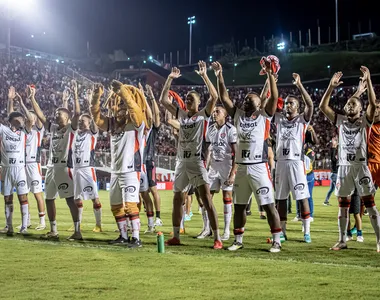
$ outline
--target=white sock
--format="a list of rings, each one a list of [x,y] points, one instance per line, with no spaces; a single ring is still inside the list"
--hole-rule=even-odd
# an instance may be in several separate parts
[[[31,215],[29,209],[28,210],[28,215],[27,222],[27,226],[31,225]]]
[[[132,220],[131,219],[132,229],[132,237],[137,239],[138,241],[139,239],[140,224],[140,220],[138,216],[137,218],[136,218]]]
[[[228,204],[224,204],[224,232],[228,232],[229,234],[231,220],[232,216],[232,204],[230,203]]]
[[[280,241],[281,232],[277,232],[279,233],[273,233],[272,236],[274,242],[276,242],[281,245],[281,239]],[[284,222],[286,221],[282,221],[280,222]]]
[[[126,218],[127,228],[132,228],[132,226],[131,221],[129,217]]]
[[[51,232],[55,232],[53,233],[57,232],[57,224],[55,219],[54,221],[50,221],[50,224]]]
[[[376,236],[377,243],[379,243],[380,241],[380,217],[379,212],[376,207],[377,206],[372,206],[374,207],[367,208],[367,212],[368,212],[371,224],[375,232]]]
[[[82,223],[82,218],[83,210],[83,206],[79,207],[78,208],[78,219],[79,223]]]
[[[29,210],[28,202],[23,203],[25,204],[21,204],[22,223],[22,228],[26,229],[28,226]]]
[[[281,225],[281,227],[283,235],[286,235],[286,221],[280,221]]]
[[[148,223],[148,227],[154,227],[154,212],[147,212]]]
[[[100,207],[101,208],[94,209],[94,214],[96,221],[96,225],[100,227],[101,227],[102,212],[102,208]]]
[[[5,204],[5,211],[6,221],[6,225],[9,227],[7,228],[13,227],[13,204]]]
[[[304,234],[310,234],[310,217],[306,219],[301,218],[303,219],[301,219],[303,224],[304,230]]]
[[[202,213],[203,225],[203,231],[210,231],[210,227],[208,215],[206,208],[203,205],[202,209]]]
[[[75,232],[80,232],[80,224],[82,224],[78,221],[76,222],[74,222],[74,228]]]
[[[183,229],[184,231],[185,225],[184,227],[185,219],[184,221],[185,217],[185,207],[183,204],[182,209],[182,217],[180,225],[180,229]]]
[[[180,238],[180,227],[173,227],[173,236],[179,240]]]
[[[349,222],[348,216],[349,208],[347,207],[339,207],[338,218],[339,236],[339,241],[344,243],[346,242],[347,232],[348,220]]]
[[[45,212],[41,212],[40,214],[39,212],[39,219],[40,221],[39,222],[40,224],[45,226]]]
[[[126,220],[122,220],[120,221],[121,220],[117,221],[117,224],[121,237],[125,239],[128,239],[127,226],[127,224]]]

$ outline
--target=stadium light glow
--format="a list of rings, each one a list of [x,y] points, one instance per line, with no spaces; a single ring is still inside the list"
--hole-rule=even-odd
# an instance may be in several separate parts
[[[31,34],[31,38],[34,38],[34,36],[35,35]]]
[[[284,50],[285,48],[285,42],[282,42],[277,44],[277,49],[280,50]]]
[[[59,59],[56,59],[56,62],[59,63]]]
[[[213,58],[213,56],[209,56],[209,61],[212,62]]]
[[[144,60],[143,63],[146,64],[146,60]]]
[[[151,56],[149,56],[149,60],[153,60],[153,57]]]
[[[32,3],[33,5],[34,0],[0,0],[0,5],[2,6],[6,6],[11,14],[18,12],[28,12],[33,8]],[[9,16],[12,17],[12,16],[13,15]]]
[[[330,65],[328,65],[327,68],[330,69]]]
[[[235,67],[239,64],[236,63],[234,63],[234,67]]]
[[[130,58],[130,57],[128,57],[127,59],[129,62]]]

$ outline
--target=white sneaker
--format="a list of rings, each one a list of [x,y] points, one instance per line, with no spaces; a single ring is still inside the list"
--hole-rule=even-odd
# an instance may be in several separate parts
[[[271,249],[270,247],[269,252],[273,253],[277,253],[281,251],[281,244],[278,243],[274,241],[272,244]]]
[[[17,231],[17,234],[28,235],[29,234],[26,228],[22,227],[21,228],[19,231],[18,233]]]
[[[211,230],[204,230],[195,238],[200,239],[204,239],[210,236],[211,234],[212,236],[212,234]]]
[[[364,237],[362,236],[357,236],[357,237],[356,241],[358,242],[362,242],[360,243],[364,242]]]
[[[161,219],[160,218],[156,218],[154,225],[155,226],[163,226],[163,223]]]
[[[245,247],[243,245],[242,243],[239,243],[235,241],[231,246],[227,248],[230,251],[236,251]]]
[[[46,228],[46,224],[39,224],[35,229],[35,230],[40,231],[45,229]]]
[[[22,226],[23,225],[20,225],[16,227],[17,230],[21,230]],[[32,224],[31,226],[30,222],[27,226],[27,228],[31,228]]]
[[[224,232],[222,236],[221,235],[221,240],[224,241],[225,241],[229,240],[230,236],[230,233],[228,232]]]
[[[0,230],[0,233],[3,233],[4,234],[8,232],[8,226],[5,226],[4,228]]]
[[[347,236],[346,238],[346,242],[354,240],[353,239],[353,237],[351,236]]]
[[[296,217],[291,221],[296,222],[301,221],[301,218]]]
[[[81,232],[74,232],[74,234],[72,234],[69,238],[68,236],[67,240],[72,241],[79,241],[83,240],[83,238]]]
[[[59,237],[59,233],[57,232],[53,232],[51,231],[41,236],[42,239],[58,239]]]
[[[153,226],[152,226],[148,227],[148,229],[143,233],[146,234],[154,234],[155,232],[155,230]]]
[[[310,222],[314,222],[314,218],[312,217],[310,217]]]

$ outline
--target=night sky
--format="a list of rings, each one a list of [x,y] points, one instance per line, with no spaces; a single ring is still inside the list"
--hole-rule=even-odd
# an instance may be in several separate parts
[[[217,1],[201,0],[185,1],[180,0],[34,0],[33,8],[26,13],[16,15],[12,25],[12,44],[53,52],[86,52],[86,40],[90,41],[91,50],[96,53],[110,52],[114,49],[122,49],[129,55],[137,54],[143,49],[154,56],[166,52],[188,49],[189,29],[186,18],[195,14],[197,22],[193,28],[193,49],[203,48],[217,43],[230,42],[232,38],[242,44],[246,41],[253,46],[253,38],[257,36],[257,45],[259,49],[265,35],[267,39],[273,34],[279,36],[283,33],[285,38],[289,37],[289,31],[293,31],[293,39],[298,41],[298,30],[303,30],[303,40],[309,27],[312,29],[312,39],[315,44],[317,40],[317,18],[320,23],[323,41],[328,42],[328,26],[331,26],[331,40],[335,39],[335,0],[304,1],[294,0],[250,1],[236,0],[232,1],[222,0]],[[371,19],[372,31],[380,33],[380,20],[376,17],[377,11],[370,0],[339,0],[339,11],[342,40],[348,37],[348,22],[350,22],[350,35],[358,33],[358,21],[361,21],[361,33],[369,31],[369,19]],[[34,39],[29,38],[34,33]]]

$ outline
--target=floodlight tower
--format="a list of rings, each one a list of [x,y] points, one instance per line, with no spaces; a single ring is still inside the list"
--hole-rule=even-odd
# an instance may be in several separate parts
[[[195,16],[191,16],[193,17],[188,17],[188,23],[190,27],[190,31],[189,44],[189,65],[191,65],[192,61],[192,25],[195,24],[196,20],[195,22]]]

